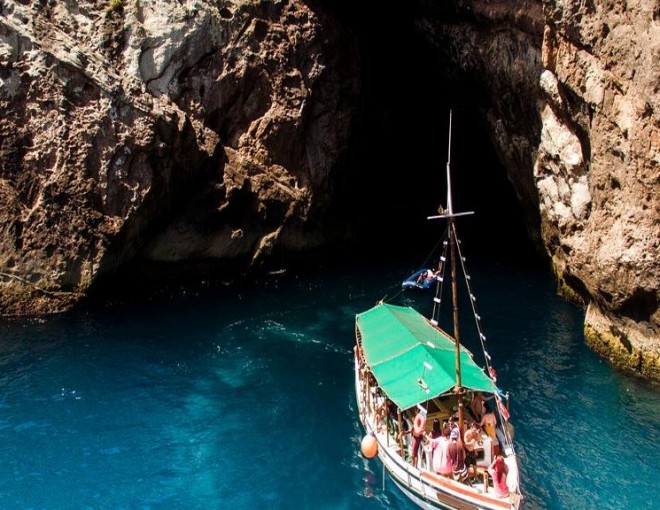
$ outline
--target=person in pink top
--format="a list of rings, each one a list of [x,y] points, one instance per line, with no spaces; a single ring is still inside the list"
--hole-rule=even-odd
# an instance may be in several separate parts
[[[431,440],[431,446],[433,454],[432,457],[432,467],[433,471],[439,474],[447,476],[452,475],[452,466],[448,451],[449,445],[450,444],[449,435],[450,431],[448,425],[445,424],[442,429],[442,433],[440,436],[436,437]]]
[[[493,479],[494,490],[496,496],[501,498],[509,495],[509,490],[507,485],[507,481],[508,468],[502,456],[498,454],[488,469]]]

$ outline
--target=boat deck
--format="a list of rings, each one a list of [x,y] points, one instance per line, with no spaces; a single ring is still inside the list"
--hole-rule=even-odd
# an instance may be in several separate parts
[[[418,462],[418,466],[413,466],[407,453],[409,449],[409,435],[405,436],[405,441],[397,438],[398,423],[390,417],[386,418],[376,410],[382,409],[385,399],[372,392],[364,390],[356,373],[356,389],[360,419],[366,431],[374,435],[378,444],[378,457],[385,466],[391,478],[404,493],[422,508],[435,509],[439,508],[509,510],[518,508],[518,502],[511,497],[497,497],[487,470],[487,463],[482,461],[477,467],[477,474],[467,483],[461,483],[448,476],[435,473],[430,469],[432,453],[429,445],[423,445],[423,452]],[[449,417],[454,406],[452,400],[436,402],[439,411],[435,412],[441,420]],[[408,430],[411,426],[407,417],[402,429]],[[427,424],[432,423],[432,419],[427,419]]]

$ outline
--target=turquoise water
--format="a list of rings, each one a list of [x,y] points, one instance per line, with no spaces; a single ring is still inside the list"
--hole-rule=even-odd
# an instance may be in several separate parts
[[[2,321],[0,344],[0,509],[241,509],[264,508],[356,509],[413,508],[388,479],[383,486],[381,466],[358,455],[361,432],[355,416],[352,367],[353,317],[385,295],[395,295],[399,283],[414,264],[391,264],[327,268],[315,274],[286,274],[250,285],[205,290],[139,304],[125,304],[99,311],[46,318]],[[472,270],[475,293],[501,387],[510,391],[523,486],[529,508],[558,509],[656,508],[660,462],[660,392],[611,370],[582,343],[580,311],[556,297],[550,276],[541,270],[484,263]],[[404,301],[422,304],[420,295],[404,295]]]

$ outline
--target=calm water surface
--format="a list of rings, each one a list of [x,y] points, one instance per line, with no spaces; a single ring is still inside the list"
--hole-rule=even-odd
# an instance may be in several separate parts
[[[385,295],[396,295],[398,284],[413,266],[392,265],[327,269],[315,275],[284,275],[251,287],[230,287],[138,305],[121,305],[98,312],[58,317],[2,321],[0,343],[0,508],[7,509],[351,509],[414,508],[382,474],[380,463],[359,456],[361,432],[356,420],[352,370],[354,316]],[[660,460],[660,392],[614,372],[583,344],[580,311],[556,297],[550,276],[536,269],[484,264],[472,270],[474,287],[500,386],[512,394],[512,412],[527,508],[554,509],[617,509],[658,508]],[[420,295],[404,295],[402,301],[421,305]],[[463,332],[467,344],[471,331]]]

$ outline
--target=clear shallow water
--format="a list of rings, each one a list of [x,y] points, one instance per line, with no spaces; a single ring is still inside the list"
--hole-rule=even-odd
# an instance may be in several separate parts
[[[139,305],[123,305],[99,312],[38,319],[0,322],[0,508],[227,509],[273,508],[348,509],[414,508],[387,479],[383,487],[380,463],[362,459],[358,452],[362,433],[356,421],[352,373],[353,317],[387,294],[392,296],[411,266],[391,265],[323,270],[318,275],[283,276],[250,288],[230,288]],[[614,372],[586,347],[581,338],[581,312],[556,297],[550,276],[535,269],[518,269],[494,264],[472,269],[474,289],[501,387],[510,391],[527,508],[558,509],[657,508],[657,486],[660,463],[660,392]],[[404,295],[404,301],[421,304],[419,295]],[[468,344],[470,332],[465,326],[462,339]]]

